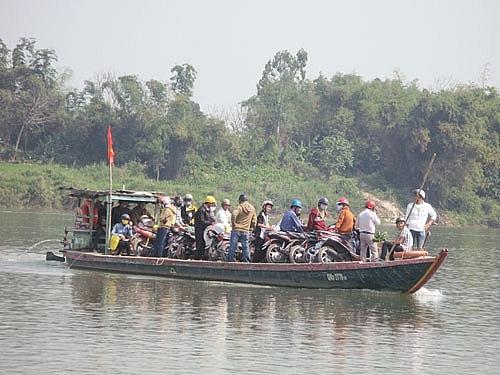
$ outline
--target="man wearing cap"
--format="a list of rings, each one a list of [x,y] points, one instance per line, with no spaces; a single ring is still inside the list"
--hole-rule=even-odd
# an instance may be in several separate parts
[[[239,198],[239,205],[233,212],[231,218],[232,229],[230,241],[230,246],[228,251],[227,260],[229,262],[234,262],[234,256],[238,242],[241,243],[243,251],[243,262],[250,262],[249,235],[249,230],[256,227],[257,220],[255,208],[248,202],[248,198],[245,194],[241,194]]]
[[[399,252],[408,251],[412,249],[413,242],[413,238],[411,233],[407,226],[404,218],[398,217],[396,220],[396,225],[399,231],[398,238],[394,241],[384,241],[382,245],[382,250],[381,259],[385,260],[387,253],[394,247],[393,251],[390,254],[389,259],[394,261],[394,252]]]
[[[222,224],[224,227],[224,232],[226,233],[230,233],[231,231],[231,216],[230,206],[231,208],[230,201],[227,199],[223,199],[221,203],[221,208],[217,211],[216,215],[216,219],[217,223]]]
[[[437,217],[436,211],[434,209],[430,204],[424,201],[426,195],[423,189],[413,189],[414,202],[409,203],[407,207],[406,214],[408,228],[409,228],[413,237],[413,248],[422,249],[425,238],[425,233],[432,224],[433,224]]]

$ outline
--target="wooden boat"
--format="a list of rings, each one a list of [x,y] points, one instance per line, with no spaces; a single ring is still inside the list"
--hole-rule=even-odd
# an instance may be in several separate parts
[[[130,256],[120,256],[110,255],[108,247],[110,230],[105,231],[104,241],[96,240],[91,219],[88,228],[66,228],[63,253],[65,261],[68,267],[110,272],[117,272],[175,278],[289,287],[332,289],[367,289],[396,291],[406,293],[413,293],[422,287],[434,274],[439,268],[448,254],[448,250],[443,248],[437,256],[421,256],[416,258],[390,261],[372,262],[349,261],[345,262],[311,263],[253,263],[194,260]],[[157,193],[113,192],[101,192],[71,189],[70,195],[79,199],[88,199],[95,200],[104,198],[108,202],[107,217],[110,217],[112,203],[117,200],[135,201],[146,201],[156,206],[161,195]],[[72,233],[73,238],[69,241],[67,233]]]
[[[189,279],[231,282],[274,286],[330,289],[334,288],[347,289],[363,289],[388,290],[406,293],[413,293],[422,287],[433,275],[441,265],[448,253],[447,249],[442,249],[438,256],[385,262],[342,262],[301,264],[287,263],[232,263],[222,262],[129,256],[117,256],[71,250],[64,250],[65,261],[69,267],[103,271]]]

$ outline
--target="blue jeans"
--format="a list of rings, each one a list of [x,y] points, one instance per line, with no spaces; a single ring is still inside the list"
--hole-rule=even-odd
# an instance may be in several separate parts
[[[425,240],[425,235],[426,237],[425,231],[420,231],[410,230],[413,238],[413,246],[414,248],[421,249]]]
[[[163,254],[164,248],[166,244],[166,240],[169,233],[169,229],[167,228],[161,227],[157,229],[155,244],[152,256],[155,257],[163,257]]]
[[[227,262],[234,262],[234,258],[236,249],[239,241],[241,243],[243,251],[243,262],[250,262],[249,236],[248,232],[244,232],[235,230],[232,230],[230,240],[230,246],[228,251]]]

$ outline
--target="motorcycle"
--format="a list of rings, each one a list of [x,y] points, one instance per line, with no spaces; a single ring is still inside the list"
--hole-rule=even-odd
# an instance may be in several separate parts
[[[205,229],[204,235],[205,245],[205,252],[209,260],[215,261],[219,260],[226,261],[230,240],[230,234],[225,233],[224,226],[221,224],[216,224]]]
[[[204,233],[206,246],[206,254],[209,260],[216,261],[227,261],[228,254],[230,245],[230,240],[231,236],[230,233],[226,233],[224,226],[221,224],[217,224],[212,227],[207,228]],[[234,259],[237,261],[243,261],[243,251],[242,247],[239,242],[235,252]],[[252,249],[253,237],[254,236],[250,235],[249,242],[250,249]]]
[[[348,240],[347,240],[337,233],[333,233],[329,236],[322,240],[318,258],[319,262],[324,263],[334,262],[355,261],[360,261],[359,250],[359,235],[357,232],[353,232],[352,237]]]
[[[269,233],[270,239],[263,245],[263,249],[266,249],[266,261],[269,263],[282,263],[289,262],[290,256],[290,251],[291,247],[300,243],[306,238],[304,233],[294,232],[277,231]]]
[[[305,235],[306,236],[305,240],[300,243],[292,245],[290,249],[289,259],[291,263],[314,263],[318,262],[318,256],[320,252],[320,249],[323,243],[323,239],[331,234],[331,232],[321,231],[316,231],[312,232],[306,232]]]
[[[188,259],[194,256],[195,252],[195,234],[193,230],[180,226],[174,226],[171,230],[172,236],[168,244],[167,249],[167,257],[177,259]]]
[[[153,220],[144,214],[139,220],[138,224],[133,226],[133,230],[134,234],[131,240],[132,249],[134,255],[143,256],[151,256],[155,238],[156,238],[156,234],[153,228]]]

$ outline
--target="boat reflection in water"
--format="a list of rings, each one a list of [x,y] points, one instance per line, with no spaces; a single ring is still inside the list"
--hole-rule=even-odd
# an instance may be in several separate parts
[[[224,342],[226,336],[234,337],[239,331],[243,335],[281,337],[291,340],[306,336],[312,351],[327,352],[342,360],[346,357],[347,340],[354,337],[369,342],[379,336],[378,332],[382,329],[395,332],[401,342],[395,343],[408,349],[414,345],[418,351],[418,335],[414,334],[424,325],[439,325],[431,309],[420,303],[417,296],[395,293],[364,290],[322,290],[240,285],[229,283],[152,278],[119,274],[78,271],[72,278],[73,302],[87,311],[95,312],[96,323],[103,331],[123,330],[124,324],[145,337],[153,331],[159,331],[163,340],[171,345],[182,336],[197,337],[197,332],[203,331],[205,336],[210,335],[214,345],[224,347],[229,344]]]

